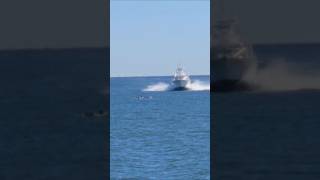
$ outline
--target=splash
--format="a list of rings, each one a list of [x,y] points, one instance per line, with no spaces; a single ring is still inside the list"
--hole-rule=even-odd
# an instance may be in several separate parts
[[[283,59],[276,59],[271,62],[267,64],[264,68],[259,69],[252,75],[246,78],[246,81],[251,82],[257,85],[261,90],[272,91],[304,90],[308,89],[313,90],[320,90],[320,73],[315,74],[307,71],[301,65],[287,62]]]
[[[193,91],[209,91],[210,89],[210,85],[209,83],[198,80],[196,80],[187,85],[187,88]]]
[[[187,89],[190,91],[209,91],[210,89],[210,85],[209,83],[198,80],[194,80],[196,81],[193,81],[187,85]],[[160,82],[159,83],[153,84],[146,87],[143,91],[169,91],[173,89],[173,88],[170,84],[161,82]]]
[[[166,83],[161,82],[151,85],[147,86],[143,91],[164,91],[168,90],[170,85]]]

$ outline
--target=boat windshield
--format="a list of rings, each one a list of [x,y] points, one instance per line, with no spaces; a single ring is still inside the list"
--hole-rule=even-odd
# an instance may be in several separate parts
[[[174,79],[177,80],[188,80],[188,75],[184,72],[182,68],[178,68],[175,73],[174,75]]]

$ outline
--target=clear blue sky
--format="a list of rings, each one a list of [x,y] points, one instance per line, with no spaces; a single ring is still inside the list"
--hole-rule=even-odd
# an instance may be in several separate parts
[[[175,70],[177,65],[181,64],[190,75],[208,75],[210,71],[210,2],[197,0],[193,1],[133,1],[135,2],[111,0],[110,29],[111,57],[110,68],[112,77],[119,76],[143,76],[172,75]]]

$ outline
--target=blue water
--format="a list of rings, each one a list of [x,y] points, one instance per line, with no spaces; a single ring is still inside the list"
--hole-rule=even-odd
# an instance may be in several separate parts
[[[143,91],[150,85],[170,82],[171,77],[139,77],[135,78],[111,78],[111,90],[110,94],[111,120],[110,124],[111,146],[111,159],[110,163],[111,179],[163,179],[168,180],[173,179],[177,180],[181,179],[210,179],[210,94],[208,90],[202,91],[170,91],[166,90],[152,91]],[[209,83],[209,76],[198,76],[196,77],[190,77],[194,80],[199,80],[205,84]]]
[[[92,179],[107,179],[108,161],[106,155],[108,150],[106,138],[108,131],[108,123],[107,118],[82,117],[82,113],[99,111],[106,108],[107,96],[103,93],[107,54],[107,49],[63,49],[59,50],[24,50],[0,51],[0,79],[1,83],[0,94],[0,168],[0,180],[19,179],[29,180],[44,179],[69,179],[85,180]]]
[[[258,73],[262,76],[258,78],[260,85],[264,85],[265,89],[255,92],[239,93],[241,92],[223,94],[219,93],[212,95],[213,100],[212,109],[212,118],[215,130],[211,140],[215,142],[214,179],[231,180],[250,179],[269,180],[275,179],[288,180],[299,180],[303,179],[314,180],[320,180],[320,158],[319,154],[320,150],[320,113],[319,109],[320,95],[320,75],[319,73],[320,63],[319,45],[303,45],[267,45],[254,47],[258,58],[263,67]]]
[[[180,92],[161,90],[162,84],[170,81],[170,77],[130,78],[111,78],[111,135],[111,150],[110,169],[112,179],[209,179],[209,125],[209,107],[213,108],[211,118],[216,130],[211,138],[216,144],[212,168],[216,168],[214,179],[253,179],[268,180],[273,179],[296,180],[304,179],[313,180],[320,180],[320,125],[319,121],[320,83],[319,69],[320,65],[320,45],[303,45],[270,45],[256,46],[257,57],[263,67],[260,80],[269,80],[273,83],[259,82],[267,88],[262,91],[246,93],[212,94],[212,103],[210,107],[208,91],[192,91]],[[0,179],[107,179],[108,163],[107,133],[108,123],[107,118],[82,117],[83,112],[93,112],[106,108],[108,94],[104,86],[107,54],[106,50],[100,49],[53,50],[0,51],[0,78],[2,85],[0,89],[0,117],[1,121],[0,132],[0,155],[1,163]],[[202,81],[208,81],[208,77],[194,77]],[[150,85],[155,91],[142,91]],[[268,66],[269,62],[273,62],[274,66]]]

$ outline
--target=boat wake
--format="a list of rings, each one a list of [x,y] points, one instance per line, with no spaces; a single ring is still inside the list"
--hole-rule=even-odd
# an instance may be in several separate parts
[[[282,59],[278,59],[273,61],[274,62],[268,63],[264,68],[259,68],[255,74],[251,77],[247,77],[246,81],[255,83],[262,91],[281,91],[304,90],[320,90],[320,74],[318,73],[315,74],[307,71],[297,64],[289,63]]]
[[[149,85],[142,91],[167,91],[169,89],[170,85],[166,83],[160,82],[155,84]]]
[[[196,80],[187,85],[187,88],[193,91],[210,91],[210,84],[211,83],[198,80]]]
[[[188,84],[187,83],[186,90],[189,91],[209,91],[210,89],[210,83],[208,82],[201,81],[199,80],[195,80]],[[155,84],[149,85],[144,89],[142,90],[145,91],[171,91],[175,89],[170,85],[170,84],[162,82],[160,82]]]

